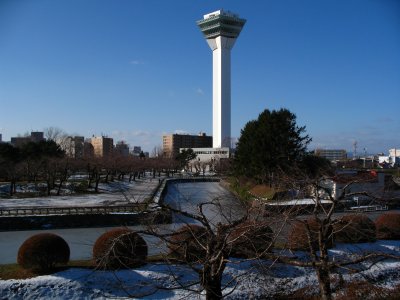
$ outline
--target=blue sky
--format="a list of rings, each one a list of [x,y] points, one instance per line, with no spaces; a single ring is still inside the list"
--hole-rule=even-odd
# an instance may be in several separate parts
[[[57,0],[0,0],[0,131],[3,135],[3,140],[33,130],[39,131],[51,126],[58,127],[70,134],[89,136],[104,134],[151,151],[154,146],[161,146],[162,133],[183,132],[196,134],[201,131],[212,134],[212,53],[195,22],[205,14],[223,8],[237,13],[248,20],[232,51],[232,136],[237,137],[247,121],[254,119],[265,109],[287,108],[297,115],[298,124],[307,128],[307,133],[314,139],[309,148],[342,148],[352,151],[353,140],[357,140],[359,152],[365,147],[369,153],[386,152],[389,148],[400,147],[400,0],[329,0],[199,1]]]

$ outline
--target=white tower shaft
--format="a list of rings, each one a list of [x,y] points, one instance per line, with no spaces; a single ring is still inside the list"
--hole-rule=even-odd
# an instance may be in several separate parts
[[[213,52],[213,148],[230,147],[231,137],[231,51],[236,39],[229,38],[221,36],[215,38],[206,40]]]
[[[206,39],[208,44],[213,52],[213,148],[231,147],[231,50],[246,20],[240,19],[238,15],[220,10],[215,12],[205,15],[203,20],[197,22]]]

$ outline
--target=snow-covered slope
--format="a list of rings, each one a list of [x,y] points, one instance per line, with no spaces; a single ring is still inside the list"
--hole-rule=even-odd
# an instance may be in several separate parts
[[[87,269],[70,269],[51,275],[41,276],[24,280],[0,280],[0,299],[101,299],[118,298],[177,299],[187,298],[192,299],[202,299],[204,294],[198,293],[199,285],[191,286],[192,291],[180,288],[179,284],[189,284],[196,281],[197,275],[187,266],[161,264],[150,264],[134,270],[123,270],[115,272],[105,271],[95,271]],[[309,293],[318,293],[317,281],[314,271],[310,269],[279,264],[273,264],[269,261],[243,261],[235,260],[228,264],[224,274],[224,284],[231,283],[223,292],[228,295],[228,299],[268,298],[278,294],[284,295],[306,287]],[[387,288],[393,287],[400,284],[400,262],[391,260],[377,263],[367,270],[357,274],[344,274],[344,280],[363,279]],[[355,245],[339,245],[330,252],[334,255],[339,256],[351,253],[369,251],[382,251],[396,254],[400,254],[400,241],[376,241],[378,242]],[[295,253],[301,256],[303,253]]]

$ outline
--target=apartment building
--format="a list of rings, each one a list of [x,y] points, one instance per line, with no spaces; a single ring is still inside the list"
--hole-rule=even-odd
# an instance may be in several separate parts
[[[80,158],[84,156],[84,137],[82,136],[70,136],[66,138],[65,143],[64,150],[67,156],[74,158]]]
[[[128,143],[127,145],[125,141],[120,141],[116,143],[115,150],[116,154],[126,157],[129,155],[129,148]]]
[[[103,136],[99,137],[95,137],[93,136],[90,140],[91,145],[92,143],[93,148],[94,156],[99,157],[103,157],[112,155],[113,151],[113,140],[114,139]]]
[[[179,152],[180,148],[212,148],[212,137],[208,136],[204,133],[200,133],[197,135],[171,134],[167,135],[163,135],[163,155],[166,157],[175,157]]]

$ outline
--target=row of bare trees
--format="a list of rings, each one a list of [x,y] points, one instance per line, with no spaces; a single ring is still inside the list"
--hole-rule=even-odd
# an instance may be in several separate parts
[[[14,160],[0,155],[0,182],[10,185],[8,191],[11,196],[15,194],[17,190],[17,183],[25,184],[32,183],[38,190],[45,182],[47,195],[49,195],[53,189],[56,189],[55,193],[59,195],[63,184],[73,178],[84,178],[87,182],[87,188],[93,188],[97,193],[99,183],[102,181],[106,182],[116,180],[123,180],[127,177],[131,182],[151,171],[153,177],[160,176],[161,172],[165,172],[168,176],[176,171],[179,167],[178,162],[172,159],[164,158],[148,158],[144,159],[139,157],[115,155],[103,157],[95,157],[71,158],[64,155],[60,156],[37,156]]]

